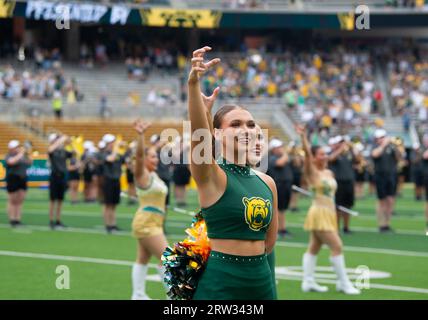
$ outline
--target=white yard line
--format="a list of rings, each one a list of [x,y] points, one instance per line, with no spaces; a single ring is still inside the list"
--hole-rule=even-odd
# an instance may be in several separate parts
[[[428,253],[415,251],[397,250],[392,249],[376,248],[349,246],[343,247],[346,251],[382,254],[403,256],[422,257],[428,257]],[[58,230],[52,231],[49,227],[41,226],[26,225],[26,226],[22,228],[12,229],[14,232],[18,232],[27,233],[27,230],[30,230],[46,232],[68,232],[75,233],[92,234],[107,235],[105,231],[100,229],[78,228],[67,228],[63,230]],[[299,242],[291,242],[277,241],[275,246],[283,247],[307,248],[307,243]],[[184,239],[186,236],[183,228],[183,234],[168,234],[167,236],[174,239]],[[128,231],[120,231],[110,236],[122,236],[131,237],[131,233]],[[11,229],[9,225],[7,224],[0,224],[0,228],[7,229]]]
[[[428,257],[428,253],[415,251],[397,250],[392,249],[376,248],[363,247],[351,246],[344,246],[345,251],[355,252],[374,253],[378,254],[397,255],[401,256],[424,257]],[[307,248],[308,244],[299,242],[289,242],[277,241],[275,246],[286,247]]]
[[[402,229],[394,229],[396,234],[407,235],[418,235],[422,236],[426,234],[424,229],[425,225],[421,223],[421,231]],[[377,228],[369,227],[360,227],[352,226],[351,229],[357,231],[368,232],[375,233],[379,233],[379,231]],[[295,223],[287,223],[288,226],[295,227],[303,227],[303,224]]]
[[[86,257],[57,255],[49,254],[26,252],[10,251],[0,250],[0,256],[18,257],[51,260],[66,261],[79,262],[101,264],[105,265],[132,266],[134,262],[132,261],[97,258]],[[399,286],[379,284],[375,284],[371,282],[370,284],[370,288],[386,290],[391,291],[396,291],[417,293],[428,294],[428,289],[403,286]],[[277,278],[280,280],[284,280],[301,281],[301,278],[297,277],[287,276],[278,276]],[[320,283],[325,283],[334,284],[336,280],[320,279],[316,281]],[[155,264],[149,264],[149,267],[155,268],[158,266]],[[152,280],[158,280],[153,278]]]
[[[101,213],[97,213],[87,212],[85,213],[79,212],[63,211],[62,215],[68,217],[98,218],[102,219]],[[421,224],[421,231],[404,229],[396,229],[395,232],[402,235],[425,235],[425,229],[424,231],[425,224]],[[167,221],[173,222],[177,222],[190,223],[191,220],[190,217],[185,218],[182,213],[183,217],[175,217],[167,216]],[[357,231],[377,233],[379,232],[377,228],[369,227],[356,227],[356,226],[351,228]],[[132,219],[134,216],[134,214],[124,213],[116,213],[116,220],[128,219]],[[27,210],[24,214],[33,215],[41,215],[45,216],[48,214],[38,211]],[[290,223],[292,222],[286,224],[292,227],[302,227],[304,223]],[[187,226],[183,224],[184,229]],[[174,211],[175,214],[180,212]],[[178,226],[176,223],[174,226]]]

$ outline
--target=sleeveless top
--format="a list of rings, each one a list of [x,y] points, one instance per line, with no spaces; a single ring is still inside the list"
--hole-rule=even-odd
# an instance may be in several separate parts
[[[273,212],[273,195],[269,186],[248,166],[245,167],[230,163],[223,159],[219,159],[218,163],[221,169],[226,173],[227,183],[225,191],[218,201],[212,205],[206,208],[201,208],[202,215],[206,221],[208,237],[214,239],[264,240],[267,230],[272,218]]]
[[[136,187],[136,190],[139,201],[140,206],[138,212],[146,211],[161,214],[165,214],[165,201],[168,190],[166,185],[158,176],[155,172],[150,172],[150,185],[146,188],[142,188]]]
[[[321,176],[316,185],[311,186],[311,189],[314,195],[312,202],[312,206],[321,207],[327,208],[335,211],[335,195],[337,187],[337,183],[335,177]]]

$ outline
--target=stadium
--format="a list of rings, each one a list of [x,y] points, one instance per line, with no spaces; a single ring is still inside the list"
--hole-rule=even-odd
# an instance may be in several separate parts
[[[266,170],[278,187],[279,225],[275,245],[274,281],[278,300],[428,300],[428,91],[428,2],[423,0],[235,0],[19,1],[0,0],[0,288],[0,300],[130,300],[135,290],[135,259],[137,250],[135,216],[145,200],[133,167],[141,144],[157,150],[161,163],[163,150],[177,161],[163,166],[168,177],[159,176],[169,187],[162,228],[168,247],[183,240],[201,208],[199,175],[191,176],[188,163],[181,163],[190,147],[189,137],[195,124],[188,79],[199,58],[222,60],[205,67],[199,78],[202,96],[209,98],[215,92],[213,114],[224,105],[244,106],[264,132],[266,160],[275,149],[290,167],[292,177],[278,180]],[[359,294],[345,294],[336,290],[336,268],[330,256],[330,242],[323,242],[313,274],[318,286],[307,290],[301,286],[308,272],[301,263],[309,244],[307,221],[317,190],[304,175],[309,158],[302,136],[307,136],[309,144],[325,150],[327,158],[347,152],[353,156],[350,162],[352,179],[348,180],[329,163],[340,191],[344,184],[351,195],[335,196],[339,224],[337,228],[346,260],[345,273]],[[157,258],[152,255],[146,266],[144,298],[167,300],[167,291]],[[98,170],[108,158],[97,157],[109,145],[121,161],[115,168]],[[25,188],[12,178],[12,166],[25,158]],[[376,159],[387,148],[393,149],[393,168],[386,169]],[[64,161],[62,167],[52,154],[60,149]],[[200,56],[194,51],[205,46],[212,47]],[[52,177],[61,170],[63,185]],[[140,151],[147,159],[151,151]],[[136,118],[151,123],[135,123]]]

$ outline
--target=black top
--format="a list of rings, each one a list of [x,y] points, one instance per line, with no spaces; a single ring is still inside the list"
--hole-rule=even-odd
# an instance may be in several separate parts
[[[422,168],[424,177],[428,178],[428,159],[423,159],[423,157],[422,158],[421,164]],[[423,154],[427,149],[424,149],[422,153],[423,156]]]
[[[82,156],[81,159],[84,163],[84,171],[87,172],[95,172],[96,166],[95,162],[95,158],[96,154],[93,153],[88,151],[85,151]]]
[[[68,159],[72,157],[72,153],[67,151],[63,148],[57,148],[57,149],[50,153],[49,154],[49,159],[51,167],[51,174],[65,174],[67,170],[66,161]]]
[[[292,181],[293,179],[293,174],[291,166],[289,161],[283,166],[278,166],[277,167],[276,162],[280,157],[281,156],[270,154],[269,153],[268,160],[268,167],[267,174],[272,177],[275,182],[280,181]]]
[[[341,181],[348,181],[352,183],[354,181],[355,177],[353,166],[354,158],[351,152],[347,152],[343,154],[342,154],[337,157],[335,161],[330,162],[329,165],[330,170],[332,170],[335,176],[336,180]]]
[[[75,166],[77,163],[77,158],[74,156],[73,155],[70,159],[70,163],[69,161],[70,166]],[[71,171],[72,171],[72,172],[80,170],[77,168],[73,169],[68,170]]]
[[[419,171],[423,170],[423,155],[422,151],[413,150],[410,155],[410,159],[412,164],[412,167],[414,171]],[[427,167],[426,169],[428,169]]]
[[[103,153],[103,174],[105,178],[119,180],[122,173],[122,166],[125,162],[125,157],[120,155],[117,155],[115,160],[112,162],[107,161],[106,158],[113,152],[107,152]]]
[[[297,175],[302,173],[303,161],[299,164],[301,165],[297,165],[295,158],[297,156],[291,155],[290,156],[290,160],[289,160],[291,168],[293,173]]]
[[[396,148],[391,144],[389,144],[384,150],[382,154],[379,157],[375,158],[373,157],[375,173],[378,174],[386,174],[397,173],[397,171]],[[376,148],[377,146],[373,147]]]
[[[157,171],[156,171],[159,177],[163,180],[171,180],[172,175],[171,170],[171,164],[165,164],[162,160],[161,154],[161,150],[158,150],[157,152],[159,160],[158,164]],[[168,152],[168,158],[171,158],[172,151],[170,150],[166,152]]]
[[[103,171],[104,151],[100,150],[102,151],[98,151],[95,155],[95,161],[96,165],[95,170],[95,174],[100,176],[103,175]]]
[[[7,162],[12,157],[16,156],[9,153],[5,156],[6,170],[6,174],[7,176],[14,175],[24,178],[27,176],[27,169],[30,165],[30,161],[28,157],[25,155],[16,163],[13,165],[8,165]]]

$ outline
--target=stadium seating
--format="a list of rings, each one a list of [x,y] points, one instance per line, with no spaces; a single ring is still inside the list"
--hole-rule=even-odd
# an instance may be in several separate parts
[[[77,120],[57,121],[52,119],[43,121],[41,124],[42,132],[46,135],[52,132],[58,132],[72,136],[81,136],[86,140],[91,140],[97,143],[105,133],[111,133],[122,137],[123,141],[132,141],[136,135],[131,121],[116,121],[84,120]],[[170,129],[175,130],[181,135],[183,134],[183,126],[182,122],[153,122],[151,127],[147,131],[145,135],[146,141],[145,141],[148,145],[150,136],[154,134],[160,134],[165,130]],[[262,123],[261,125],[263,129],[269,129],[269,136],[275,136],[287,140],[281,129],[278,128],[266,123]],[[171,135],[175,135],[171,130]],[[166,130],[164,134],[170,134],[166,132]]]
[[[14,139],[19,140],[22,144],[26,141],[31,141],[33,147],[33,151],[38,151],[44,153],[47,148],[47,144],[45,140],[35,135],[30,131],[17,127],[5,122],[0,122],[0,155],[5,155],[8,151],[7,146],[9,141]]]

